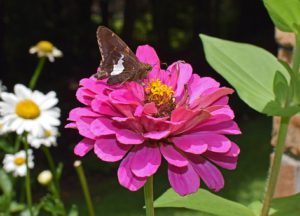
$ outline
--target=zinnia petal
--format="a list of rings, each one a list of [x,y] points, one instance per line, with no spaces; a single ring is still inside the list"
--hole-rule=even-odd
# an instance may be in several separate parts
[[[188,165],[188,161],[186,157],[185,157],[172,146],[171,144],[161,143],[160,148],[160,150],[164,158],[166,159],[169,164],[179,167],[187,166]]]
[[[179,195],[184,196],[195,192],[199,190],[200,184],[200,180],[198,175],[189,163],[188,166],[182,167],[177,167],[169,164],[168,167],[168,175],[169,181],[172,187]]]
[[[152,71],[156,71],[160,69],[160,62],[156,52],[153,47],[152,47],[148,45],[144,45],[142,46],[138,46],[136,53],[137,58],[142,62],[148,64],[149,64],[153,67]]]
[[[233,170],[236,168],[237,164],[238,157],[240,150],[238,146],[234,143],[232,141],[231,148],[227,153],[221,153],[207,152],[203,155],[206,157],[211,161],[220,166],[224,168],[229,170]]]
[[[201,157],[199,157],[191,156],[191,163],[194,169],[198,174],[201,180],[202,179],[204,181],[208,188],[209,188],[215,191],[218,191],[224,187],[224,180],[223,176],[219,170],[212,164],[208,161]]]
[[[82,157],[86,155],[94,146],[94,140],[88,139],[86,138],[82,140],[75,146],[74,150],[74,154],[79,156]]]
[[[159,149],[156,145],[147,143],[149,144],[147,144],[142,146],[138,146],[135,151],[134,156],[132,160],[131,167],[131,169],[134,174],[135,175],[139,177],[147,177],[151,176],[156,172],[159,167],[161,163],[161,155]]]
[[[121,160],[125,155],[131,147],[130,145],[123,145],[117,142],[115,138],[113,137],[102,137],[97,139],[95,143],[94,150],[96,154],[101,160],[109,162],[113,162]]]
[[[115,134],[116,127],[115,129],[114,125],[113,127],[112,120],[109,119],[104,117],[99,117],[93,121],[90,126],[90,129],[92,133],[96,136],[108,135]]]
[[[133,156],[134,153],[130,152],[122,161],[118,169],[118,179],[120,184],[131,191],[136,191],[143,187],[147,180],[147,177],[138,177],[133,174],[130,167],[132,162]]]
[[[124,129],[120,129],[116,131],[116,137],[119,142],[125,144],[140,144],[144,142],[144,139],[142,135],[134,132],[130,130]]]

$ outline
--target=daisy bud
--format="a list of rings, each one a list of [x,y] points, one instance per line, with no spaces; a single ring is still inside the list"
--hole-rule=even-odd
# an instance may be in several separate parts
[[[40,184],[45,186],[49,184],[52,180],[53,179],[53,175],[52,175],[51,171],[47,170],[42,171],[38,176],[37,179]]]

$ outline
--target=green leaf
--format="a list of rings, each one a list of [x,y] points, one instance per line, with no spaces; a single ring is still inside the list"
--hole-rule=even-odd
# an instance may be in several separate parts
[[[282,104],[277,101],[274,91],[274,81],[276,73],[280,72],[280,78],[276,79],[286,80],[289,85],[290,81],[290,75],[286,68],[270,53],[258,47],[252,45],[228,41],[200,34],[200,36],[203,42],[206,58],[210,65],[230,83],[236,90],[241,99],[251,107],[259,112],[269,115],[279,115],[284,116],[293,114],[299,112],[300,108],[297,106],[283,110]],[[282,84],[286,87],[285,80]],[[278,84],[278,80],[275,81],[276,85]]]
[[[271,18],[275,25],[281,30],[285,32],[292,32],[299,33],[300,29],[300,0],[264,0],[265,7],[266,7]]]
[[[261,211],[262,207],[262,203],[259,201],[255,201],[251,203],[248,207],[254,211],[255,213],[255,215],[260,216]],[[269,214],[271,215],[275,212],[277,212],[272,208],[269,209]]]
[[[292,196],[281,198],[272,199],[271,206],[275,211],[271,216],[299,216],[300,214],[300,193],[297,194]]]
[[[6,137],[0,137],[0,150],[4,151],[6,153],[13,153],[14,151],[13,145],[10,143],[9,143],[7,139],[4,138]]]
[[[300,103],[300,73],[296,72],[294,72],[290,66],[285,62],[281,60],[278,61],[286,68],[286,69],[289,73],[291,78],[290,87],[290,93],[289,93],[291,98],[289,99],[293,105],[299,105]]]
[[[79,215],[77,206],[73,204],[68,215],[69,216],[78,216]]]
[[[205,213],[211,214],[217,216],[256,216],[250,209],[243,205],[223,198],[209,192],[203,189],[200,189],[195,193],[184,197],[180,196],[171,189],[169,189],[154,202],[154,207],[158,208],[162,207],[166,207],[185,208],[198,211]]]
[[[9,213],[9,212],[10,208],[9,210],[11,200],[11,196],[7,194],[3,194],[5,195],[0,196],[0,213],[3,212]]]
[[[8,175],[3,171],[5,170],[0,169],[0,187],[4,194],[8,194],[11,195],[12,191],[12,184],[11,180]]]
[[[14,201],[13,200],[10,204],[10,212],[13,213],[19,212],[25,209],[25,205],[23,204],[18,203]]]
[[[289,90],[289,85],[286,79],[282,74],[281,72],[277,71],[276,71],[274,79],[273,88],[273,89],[275,96],[275,101],[276,101],[282,106],[280,107],[284,107],[288,96]]]
[[[63,168],[63,163],[60,162],[57,167],[56,171],[58,180],[60,179],[62,174]]]

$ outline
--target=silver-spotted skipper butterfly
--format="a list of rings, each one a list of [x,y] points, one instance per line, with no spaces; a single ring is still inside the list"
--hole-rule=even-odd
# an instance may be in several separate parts
[[[101,60],[99,68],[95,76],[97,79],[101,79],[108,78],[107,84],[111,85],[119,83],[123,83],[127,81],[136,81],[141,80],[146,77],[147,73],[153,69],[151,65],[140,62],[136,56],[126,44],[122,39],[109,29],[103,26],[99,26],[97,30],[97,38],[101,55]]]

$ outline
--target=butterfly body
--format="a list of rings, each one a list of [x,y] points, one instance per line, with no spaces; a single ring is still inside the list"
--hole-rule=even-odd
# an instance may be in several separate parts
[[[98,79],[103,79],[108,78],[107,83],[111,85],[119,83],[123,83],[127,81],[137,81],[141,80],[147,76],[148,72],[152,70],[152,66],[151,65],[140,62],[136,56],[120,37],[119,37],[109,29],[103,26],[99,26],[97,32],[97,37],[101,55],[101,60],[100,65],[97,72],[95,76]]]

